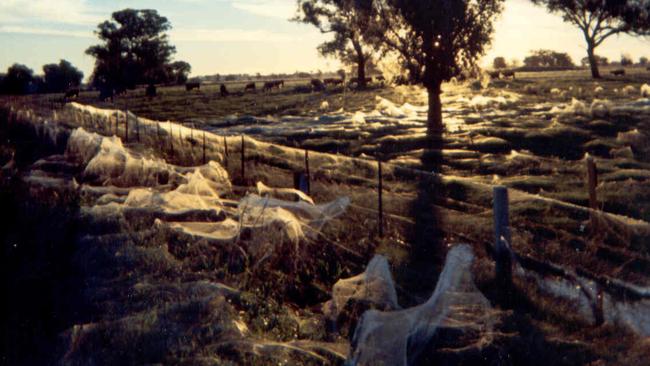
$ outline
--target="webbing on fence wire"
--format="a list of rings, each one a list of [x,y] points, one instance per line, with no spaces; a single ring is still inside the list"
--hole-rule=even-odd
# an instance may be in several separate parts
[[[273,148],[291,152],[293,156],[284,157],[285,161],[289,162],[296,167],[301,167],[306,149],[302,149],[278,145],[261,141],[242,135],[218,135],[212,130],[207,130],[206,139],[212,145],[211,150],[221,153],[224,165],[237,154],[233,154],[233,147],[243,144],[253,144],[247,150],[259,150],[259,147]],[[650,223],[637,219],[601,211],[567,202],[510,188],[513,198],[523,198],[538,201],[542,201],[563,207],[590,213],[590,215],[617,222],[631,228],[644,228],[650,231]],[[479,187],[490,192],[494,185],[481,182],[462,177],[448,177],[436,172],[430,172],[389,162],[381,162],[388,169],[384,169],[384,179],[393,181],[396,172],[406,173],[419,177],[433,178],[448,182],[454,180]],[[139,123],[145,132],[146,127],[150,127],[150,137],[155,128],[157,138],[160,130],[167,132],[170,139],[172,154],[174,154],[173,146],[174,126],[181,137],[184,129],[186,135],[194,135],[194,128],[189,128],[180,123],[170,121],[160,122],[139,117]],[[375,173],[376,160],[367,158],[336,155],[309,150],[311,172],[318,171],[317,161],[335,157],[336,160],[358,164]],[[372,178],[363,175],[345,174],[349,177],[369,181],[377,179],[375,174]],[[90,107],[91,109],[103,112],[109,115],[114,112],[126,114],[118,110],[109,110]],[[53,122],[66,122],[61,120],[61,113],[54,112],[52,118]],[[86,121],[82,118],[74,120],[81,125],[87,127]],[[256,160],[261,155],[252,155],[250,160]],[[97,122],[92,114],[88,113],[91,117],[91,122]],[[311,173],[310,179],[315,179],[315,174]],[[368,210],[376,210],[376,208],[364,207]],[[73,102],[73,106],[84,106]],[[192,153],[195,148],[190,144]],[[220,143],[219,139],[223,139],[224,144]],[[69,107],[63,111],[70,111]],[[266,162],[267,165],[274,166],[270,163]],[[32,110],[30,114],[36,115]]]

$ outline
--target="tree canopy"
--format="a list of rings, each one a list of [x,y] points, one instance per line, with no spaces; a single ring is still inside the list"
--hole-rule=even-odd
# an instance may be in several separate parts
[[[19,95],[26,94],[36,91],[38,84],[33,74],[33,70],[24,65],[15,63],[7,69],[7,72],[2,79],[2,83],[0,85],[0,92],[3,94]]]
[[[421,1],[399,0],[357,0],[357,5],[368,14],[370,39],[381,51],[395,54],[412,82],[423,84],[428,90],[429,100],[428,132],[430,136],[440,136],[443,128],[440,100],[441,84],[460,74],[463,70],[475,67],[477,59],[484,54],[485,48],[491,41],[491,37],[494,30],[493,21],[496,15],[501,12],[504,0],[435,0]]]
[[[367,13],[364,9],[357,6],[357,0],[297,0],[298,14],[292,20],[313,25],[325,34],[332,34],[334,38],[321,44],[318,49],[323,56],[337,56],[344,64],[356,66],[359,86],[365,86],[366,63],[370,61],[372,56],[371,51],[367,44],[366,35],[368,24]]]
[[[507,67],[507,63],[504,57],[502,57],[498,56],[500,57],[495,57],[493,61],[493,68],[496,69],[503,69]]]
[[[44,78],[44,88],[46,92],[62,92],[72,87],[77,87],[80,85],[83,78],[83,73],[72,65],[71,63],[65,60],[60,60],[59,64],[48,64],[43,66]]]
[[[118,90],[122,89],[133,88],[138,84],[151,84],[169,81],[170,76],[178,78],[177,71],[186,76],[187,68],[185,64],[170,64],[171,57],[176,51],[174,46],[170,45],[166,32],[171,29],[171,25],[167,18],[159,15],[156,10],[143,10],[125,9],[112,13],[112,19],[99,24],[96,33],[102,43],[88,48],[86,53],[96,58],[95,68],[92,77],[93,84],[101,89]]]
[[[645,0],[530,0],[536,4],[544,5],[552,12],[561,14],[564,20],[577,26],[582,32],[587,44],[587,52],[593,78],[599,78],[598,60],[595,56],[595,49],[608,38],[615,34],[626,33],[647,34],[650,27],[649,16],[650,2]]]
[[[553,69],[574,67],[575,66],[572,59],[567,53],[563,53],[550,50],[537,50],[531,52],[531,54],[524,59],[524,66],[528,68],[546,68]]]

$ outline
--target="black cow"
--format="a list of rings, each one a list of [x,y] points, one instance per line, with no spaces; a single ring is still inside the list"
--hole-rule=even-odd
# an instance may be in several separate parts
[[[185,84],[186,90],[186,91],[190,91],[194,89],[198,89],[200,90],[201,83],[199,82],[189,82]]]
[[[490,71],[492,72],[488,72],[490,79],[500,79],[501,77],[501,72],[499,71]]]
[[[610,71],[610,73],[615,76],[624,76],[625,74],[625,70],[623,69],[617,69]]]
[[[342,79],[332,78],[327,78],[323,80],[323,81],[325,85],[334,85],[332,86],[342,85],[344,81]]]
[[[284,87],[284,80],[275,80],[271,81],[266,81],[263,87],[263,91],[270,91],[273,89],[279,89],[283,87]]]
[[[230,94],[227,89],[225,85],[223,84],[221,84],[220,89],[220,93],[221,97],[226,97]]]
[[[319,79],[312,79],[311,81],[311,85],[314,91],[322,91],[326,89],[326,87],[324,83]]]
[[[244,91],[246,92],[249,91],[256,91],[256,84],[253,82],[246,84]]]
[[[147,97],[152,98],[157,96],[157,89],[155,85],[153,84],[149,84],[146,88],[146,89],[145,93]]]

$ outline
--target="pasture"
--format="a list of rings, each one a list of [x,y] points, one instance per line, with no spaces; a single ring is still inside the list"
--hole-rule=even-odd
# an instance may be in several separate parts
[[[515,79],[445,84],[443,88],[444,146],[439,172],[419,172],[426,135],[426,94],[418,87],[374,85],[363,91],[332,88],[324,92],[294,92],[309,80],[293,82],[271,92],[244,93],[245,82],[226,84],[231,96],[221,98],[218,83],[187,92],[183,86],[159,88],[159,97],[147,98],[143,90],[130,91],[113,102],[98,102],[96,92],[82,92],[76,102],[111,111],[84,113],[59,105],[60,95],[33,96],[3,101],[4,107],[29,108],[35,113],[22,118],[69,131],[81,127],[105,136],[100,149],[121,158],[104,160],[138,172],[106,177],[85,175],[87,167],[65,160],[70,150],[37,129],[34,137],[18,126],[6,133],[13,144],[2,149],[2,164],[15,159],[26,187],[21,194],[82,212],[74,262],[88,281],[81,296],[96,311],[90,316],[78,315],[66,329],[67,356],[76,361],[95,357],[116,362],[165,363],[342,364],[358,314],[371,306],[363,300],[350,302],[336,319],[328,318],[326,301],[333,296],[332,286],[340,279],[360,274],[375,253],[384,254],[394,275],[399,303],[406,308],[429,298],[451,244],[469,243],[478,257],[471,270],[478,288],[493,305],[498,291],[492,257],[492,185],[505,185],[511,189],[512,249],[524,260],[550,263],[552,276],[518,276],[513,307],[499,310],[494,332],[481,330],[433,354],[433,359],[451,362],[460,355],[497,357],[490,352],[507,352],[515,364],[588,364],[634,364],[648,356],[647,342],[632,329],[609,321],[595,328],[590,311],[584,316],[579,289],[560,287],[558,267],[595,279],[612,279],[643,288],[650,286],[650,183],[650,95],[643,95],[644,84],[650,83],[650,71],[630,68],[625,76],[613,76],[604,68],[602,80],[590,80],[587,70],[517,74]],[[293,187],[293,173],[305,170],[304,149],[309,150],[310,196],[317,203],[335,202],[343,196],[351,199],[346,211],[297,244],[271,231],[241,231],[231,243],[209,224],[237,220],[244,225],[243,203],[259,182],[272,187]],[[178,188],[185,184],[195,190],[187,205],[204,209],[190,218],[122,208],[144,194],[188,194]],[[123,147],[112,138],[113,109],[128,110],[141,118],[142,138],[136,140],[133,123]],[[224,178],[202,165],[202,155],[226,169],[229,188],[210,198],[214,184],[192,186],[190,181],[177,185],[173,176]],[[595,158],[598,176],[597,195],[601,215],[589,211],[586,153]],[[383,203],[385,231],[379,236],[377,159],[383,160]],[[144,182],[155,169],[164,170],[148,188]],[[427,193],[436,197],[433,205],[423,208],[419,205]],[[453,340],[457,330],[452,323],[445,330]],[[423,219],[437,225],[420,231]],[[124,125],[119,124],[117,135],[125,140]],[[223,217],[205,211],[216,207]],[[34,225],[48,226],[46,217]],[[436,244],[422,248],[422,240]],[[643,330],[644,319],[635,322]]]

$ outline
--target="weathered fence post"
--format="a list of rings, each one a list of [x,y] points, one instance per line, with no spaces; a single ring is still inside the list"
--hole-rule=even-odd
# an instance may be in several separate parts
[[[589,205],[592,210],[598,210],[599,207],[597,199],[597,194],[596,190],[597,184],[597,169],[596,164],[592,156],[588,156],[586,160],[587,167],[588,181]],[[590,212],[591,231],[592,235],[596,233],[598,229],[598,224],[596,215],[594,211]]]
[[[227,140],[226,136],[223,137],[224,141],[224,165],[227,172],[228,168],[228,155],[229,155],[228,151],[228,147]]]
[[[241,137],[241,177],[242,183],[245,182],[245,140],[243,134]]]
[[[138,142],[140,142],[140,137],[139,124],[139,120],[137,116],[135,117],[136,129],[136,137]]]
[[[205,131],[203,131],[203,146],[202,157],[203,163],[205,166],[206,162],[206,138]]]
[[[498,287],[501,292],[501,299],[504,304],[509,304],[512,298],[512,261],[510,248],[511,244],[511,236],[509,224],[509,208],[508,189],[504,186],[495,186],[493,190],[494,201],[493,207],[495,242],[496,280]]]
[[[378,232],[380,237],[383,237],[384,233],[384,229],[383,224],[384,224],[383,215],[383,185],[382,162],[378,157],[377,161],[378,165]]]
[[[125,141],[128,143],[129,138],[128,137],[129,128],[128,121],[128,109],[125,101],[125,107],[124,111],[125,115]]]
[[[306,192],[304,192],[308,195],[311,195],[311,187],[310,180],[311,182],[310,176],[309,155],[309,151],[305,149],[305,162],[306,188]]]

